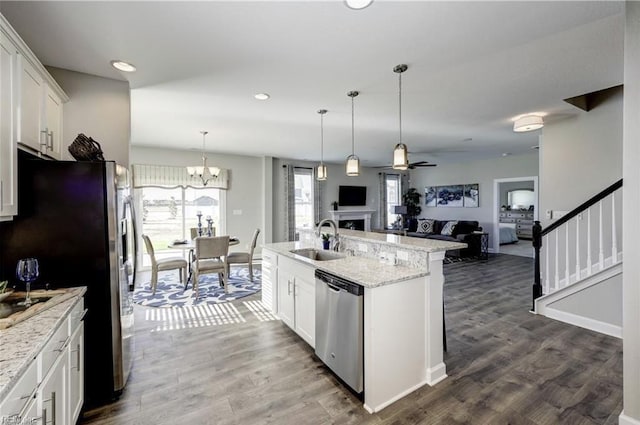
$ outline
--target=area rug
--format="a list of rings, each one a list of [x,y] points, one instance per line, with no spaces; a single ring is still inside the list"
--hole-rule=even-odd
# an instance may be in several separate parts
[[[179,282],[177,271],[160,272],[155,296],[152,292],[149,279],[141,287],[136,289],[133,295],[134,302],[141,305],[152,307],[181,307],[197,305],[203,303],[222,303],[234,300],[254,294],[261,289],[261,269],[254,265],[254,282],[250,281],[247,267],[232,267],[229,278],[229,293],[225,293],[219,282],[217,273],[201,275],[199,279],[199,297],[196,302],[191,282],[186,290],[184,290],[184,283]]]

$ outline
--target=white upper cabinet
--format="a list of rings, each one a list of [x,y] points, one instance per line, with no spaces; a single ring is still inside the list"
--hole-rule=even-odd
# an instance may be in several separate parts
[[[0,22],[3,34],[14,44],[17,52],[14,71],[18,77],[14,80],[13,90],[12,107],[15,125],[13,137],[18,146],[32,152],[54,159],[60,159],[62,155],[63,130],[63,103],[68,102],[68,97],[6,20],[0,14]],[[3,106],[5,101],[3,92]]]
[[[4,32],[0,30],[0,221],[10,219],[17,214],[17,149],[14,136],[15,118],[14,100],[15,96],[15,88],[18,83],[16,75],[18,52],[16,47],[9,39]]]

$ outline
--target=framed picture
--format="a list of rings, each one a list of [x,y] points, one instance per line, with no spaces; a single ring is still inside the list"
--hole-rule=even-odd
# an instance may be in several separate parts
[[[463,207],[463,197],[464,185],[449,185],[447,186],[438,186],[437,191],[437,207]]]
[[[464,207],[479,207],[479,184],[464,184]]]
[[[429,207],[436,207],[437,195],[437,187],[435,186],[427,186],[429,187],[425,187],[425,205]]]

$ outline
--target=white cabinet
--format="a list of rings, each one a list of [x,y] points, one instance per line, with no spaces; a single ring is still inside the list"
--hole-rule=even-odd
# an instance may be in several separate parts
[[[315,269],[292,259],[278,255],[278,271],[277,275],[278,287],[277,299],[278,311],[278,316],[301,337],[314,348],[315,346],[315,279],[314,275]]]
[[[82,321],[84,313],[84,302],[81,298],[26,369],[4,399],[0,401],[0,418],[13,418],[17,420],[15,423],[71,425],[77,423],[84,400],[84,325]]]
[[[0,221],[10,219],[17,214],[17,149],[14,136],[15,130],[15,87],[17,83],[16,73],[18,53],[17,49],[4,32],[0,31]]]
[[[82,321],[71,337],[67,352],[67,364],[69,380],[68,385],[68,410],[70,419],[70,423],[75,423],[79,416],[84,400],[84,337],[84,326]]]
[[[67,405],[67,396],[66,392],[67,384],[67,363],[64,355],[60,355],[56,360],[39,387],[37,398],[38,406],[45,424],[69,424],[67,417],[68,412]]]
[[[272,251],[263,249],[262,254],[262,280],[261,287],[262,301],[263,305],[273,313],[276,314],[278,310],[277,301],[277,279],[278,255]]]
[[[12,68],[15,76],[11,86],[12,90],[10,109],[13,115],[13,138],[18,145],[30,151],[55,159],[60,159],[62,153],[63,103],[68,101],[68,97],[51,76],[33,53],[5,19],[0,14],[0,25],[4,39],[9,40],[12,44],[16,57]],[[4,110],[5,102],[9,102],[4,91],[2,91],[2,105]]]

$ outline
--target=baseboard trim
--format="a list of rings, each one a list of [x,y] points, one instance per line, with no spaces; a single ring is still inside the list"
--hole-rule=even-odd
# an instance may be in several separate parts
[[[446,370],[446,366],[443,361],[441,363],[432,368],[428,368],[426,372],[426,381],[428,385],[433,386],[440,382],[446,378],[447,378]]]
[[[380,411],[386,407],[406,396],[411,393],[420,388],[426,384],[428,385],[428,382],[425,380],[406,390],[396,395],[390,399],[374,407],[369,406],[366,402],[366,390],[365,393],[365,402],[363,406],[367,412],[371,413],[375,413]]]
[[[621,425],[640,425],[640,420],[636,419],[630,417],[625,415],[624,411],[623,410],[619,417],[619,421],[618,424]]]
[[[601,333],[614,337],[622,339],[622,327],[614,325],[593,319],[558,310],[547,306],[544,313],[545,316],[553,319],[567,323],[587,329]]]

